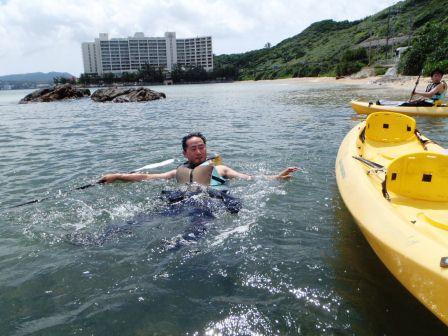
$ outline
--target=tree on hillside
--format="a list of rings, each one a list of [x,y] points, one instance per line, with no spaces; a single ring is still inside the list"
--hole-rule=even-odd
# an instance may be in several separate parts
[[[176,83],[184,81],[189,82],[196,82],[205,81],[209,79],[209,75],[205,69],[199,66],[185,67],[176,64],[173,68],[171,72],[171,76],[172,80]],[[214,72],[210,74],[210,78],[213,78]]]
[[[144,81],[145,82],[163,82],[164,78],[163,71],[161,67],[157,67],[147,63],[142,66],[138,72],[138,77]]]
[[[115,82],[116,77],[114,73],[105,73],[102,78],[103,81],[108,84],[111,84]]]
[[[403,75],[417,75],[421,73],[422,69],[425,75],[428,75],[434,68],[438,67],[447,72],[448,70],[448,26],[438,23],[431,23],[427,25],[419,36],[415,38],[409,50],[405,52],[400,61],[399,70]]]
[[[366,49],[362,48],[356,49],[349,49],[344,52],[341,58],[341,60],[336,66],[335,72],[337,76],[349,75],[361,70],[361,68],[368,64],[368,57]]]
[[[238,69],[235,66],[231,64],[226,64],[215,68],[209,75],[209,77],[214,79],[221,78],[231,79],[233,80],[238,79],[239,73]]]
[[[177,83],[184,79],[185,75],[185,72],[181,65],[175,64],[171,72],[171,77],[174,82]]]
[[[137,82],[138,80],[139,79],[137,74],[133,72],[123,72],[121,75],[121,82],[126,83],[128,83]]]
[[[53,81],[55,85],[62,84],[70,83],[71,84],[76,84],[76,79],[74,77],[68,78],[62,76],[60,77],[55,77],[54,76]]]
[[[99,77],[97,74],[86,74],[84,73],[80,75],[78,82],[81,84],[86,85],[92,84],[96,84],[98,83],[100,78]]]
[[[193,67],[191,67],[187,68],[187,70],[185,74],[185,79],[188,81],[198,82],[199,81],[204,81],[208,78],[206,70],[204,68],[197,66]]]

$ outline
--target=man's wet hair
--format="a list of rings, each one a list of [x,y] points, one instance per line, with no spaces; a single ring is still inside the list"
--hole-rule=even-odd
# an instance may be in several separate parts
[[[439,68],[435,68],[437,69],[432,70],[430,74],[431,77],[435,74],[437,73],[443,76],[444,74],[444,72]]]
[[[198,132],[194,132],[187,135],[182,138],[182,147],[184,152],[187,148],[187,141],[192,138],[194,137],[198,137],[202,139],[205,145],[206,143],[206,139],[204,135],[202,133]]]

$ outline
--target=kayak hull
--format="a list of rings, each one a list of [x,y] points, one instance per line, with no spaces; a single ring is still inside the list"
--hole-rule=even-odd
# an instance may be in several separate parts
[[[354,111],[358,114],[367,115],[376,112],[394,112],[412,116],[420,115],[424,116],[443,117],[448,117],[448,106],[444,106],[436,107],[432,106],[426,107],[416,107],[396,106],[378,105],[374,103],[365,102],[353,100],[350,103]]]
[[[388,201],[382,194],[381,179],[377,173],[373,172],[367,173],[369,167],[352,157],[360,155],[360,148],[359,137],[365,125],[364,121],[352,129],[342,142],[338,152],[335,169],[338,188],[343,200],[369,244],[380,259],[397,280],[415,297],[444,323],[448,326],[448,268],[440,268],[440,261],[442,257],[448,256],[448,231],[438,228],[420,219],[420,215],[424,216],[425,211],[438,211],[448,218],[448,203],[439,203],[432,207],[431,202],[413,200],[408,202],[392,195],[392,200]],[[443,150],[438,146],[432,144],[430,150],[435,151]],[[380,163],[387,167],[387,160]],[[415,151],[414,143],[411,150]],[[406,146],[402,144],[400,150]]]

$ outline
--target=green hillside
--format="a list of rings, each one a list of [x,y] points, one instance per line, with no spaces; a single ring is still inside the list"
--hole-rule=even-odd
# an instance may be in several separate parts
[[[291,77],[345,75],[359,70],[362,66],[391,57],[394,49],[400,46],[407,46],[410,40],[413,46],[403,59],[400,69],[407,74],[413,74],[418,73],[423,65],[428,69],[436,64],[448,67],[448,63],[442,63],[448,56],[448,0],[406,0],[398,3],[378,13],[362,20],[351,22],[347,21],[337,22],[330,20],[326,20],[314,23],[299,34],[285,40],[271,48],[256,50],[240,54],[224,55],[215,56],[215,69],[234,74],[239,79],[267,79]],[[374,45],[377,40],[395,37],[401,40],[392,47],[380,46],[370,48],[366,47],[360,48],[359,43],[371,41]],[[434,52],[438,43],[440,51]],[[415,45],[427,42],[425,46]]]
[[[8,82],[12,83],[17,82],[26,82],[47,83],[53,83],[54,78],[58,77],[69,78],[74,77],[70,73],[64,72],[51,72],[47,73],[37,72],[32,73],[18,74],[4,75],[6,76],[0,76],[0,82]]]

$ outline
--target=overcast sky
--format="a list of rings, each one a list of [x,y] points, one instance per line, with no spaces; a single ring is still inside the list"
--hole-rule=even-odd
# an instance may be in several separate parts
[[[131,36],[137,31],[144,32],[146,36],[162,36],[167,31],[175,31],[178,38],[211,35],[213,39],[213,49],[215,54],[242,52],[262,48],[267,41],[274,45],[284,39],[297,34],[314,22],[326,19],[343,20],[357,20],[373,14],[397,2],[393,0],[298,0],[292,1],[278,0],[94,0],[0,0],[0,75],[33,72],[66,71],[78,76],[83,71],[81,43],[91,41],[101,32],[109,33],[109,37],[124,37]]]

